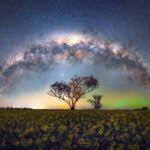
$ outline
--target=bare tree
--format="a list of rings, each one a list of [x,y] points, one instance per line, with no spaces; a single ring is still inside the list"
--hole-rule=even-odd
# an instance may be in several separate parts
[[[51,85],[50,90],[48,92],[49,95],[52,96],[56,97],[61,101],[63,101],[67,103],[71,110],[74,110],[75,108],[76,103],[80,100],[79,99],[89,92],[93,91],[98,85],[98,80],[96,79],[92,76],[88,76],[84,77],[80,76],[74,76],[70,81],[69,83],[61,82],[55,82],[55,83]]]
[[[101,98],[104,96],[101,95],[93,95],[93,99],[88,99],[88,102],[92,104],[90,105],[93,105],[94,109],[97,110],[101,108],[102,106],[101,102]]]

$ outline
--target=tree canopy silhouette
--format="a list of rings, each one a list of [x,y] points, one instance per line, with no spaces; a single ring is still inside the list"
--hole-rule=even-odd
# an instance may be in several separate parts
[[[52,96],[57,97],[58,99],[67,103],[71,110],[74,110],[75,108],[76,103],[80,100],[79,99],[89,92],[93,91],[99,84],[97,79],[92,76],[85,76],[87,77],[79,76],[76,76],[72,77],[69,83],[61,82],[55,82],[55,83],[51,85],[50,90],[48,92],[49,95]]]
[[[104,96],[101,95],[93,95],[93,99],[88,99],[88,102],[92,104],[90,105],[93,105],[94,109],[97,110],[101,108],[102,106],[101,102],[101,98]]]

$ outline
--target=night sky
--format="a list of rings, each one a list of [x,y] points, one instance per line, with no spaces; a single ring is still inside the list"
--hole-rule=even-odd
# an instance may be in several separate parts
[[[100,87],[94,93],[98,93],[103,95],[102,103],[104,108],[112,109],[129,108],[135,108],[145,106],[150,106],[150,0],[72,0],[0,0],[0,106],[42,108],[67,108],[66,104],[60,102],[55,98],[49,96],[47,92],[51,84],[57,81],[68,81],[74,75],[81,75],[83,76],[92,75],[100,81]],[[77,104],[77,108],[89,108],[90,106],[86,101],[93,93],[90,93]]]

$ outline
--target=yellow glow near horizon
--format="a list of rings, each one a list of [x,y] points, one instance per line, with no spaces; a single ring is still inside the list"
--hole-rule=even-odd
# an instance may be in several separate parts
[[[18,99],[13,99],[13,98],[6,101],[5,99],[4,102],[1,99],[0,104],[1,106],[18,107],[24,107],[38,109],[69,109],[68,105],[64,102],[60,101],[56,98],[54,97],[50,97],[46,92],[46,90],[45,90],[38,93],[32,93],[31,95],[27,96],[26,95],[16,98]],[[124,92],[112,91],[108,91],[106,92],[100,92],[101,94],[105,96],[102,99],[103,108],[109,109],[126,108],[136,108],[146,106],[150,106],[149,100],[145,97],[140,97],[139,93],[137,92]],[[91,106],[87,101],[86,99],[91,98],[92,93],[89,95],[85,96],[84,100],[83,98],[77,102],[76,107],[78,109],[86,109],[91,107]]]

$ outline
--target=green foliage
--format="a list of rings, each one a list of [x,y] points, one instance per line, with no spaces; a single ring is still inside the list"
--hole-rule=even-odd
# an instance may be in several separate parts
[[[15,110],[0,110],[0,149],[64,149],[122,149],[145,149],[149,147],[150,135],[149,137],[150,129],[150,111],[141,111],[143,110],[135,111],[102,111],[83,110],[79,111],[61,110],[54,111],[50,110]]]

